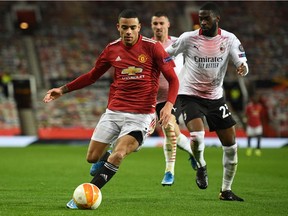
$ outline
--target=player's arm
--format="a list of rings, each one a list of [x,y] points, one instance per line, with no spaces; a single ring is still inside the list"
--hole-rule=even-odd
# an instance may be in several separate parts
[[[167,127],[168,125],[171,114],[171,111],[176,100],[178,94],[179,84],[178,78],[173,68],[171,68],[162,72],[169,84],[168,97],[166,102],[164,106],[161,110],[160,113],[160,117],[159,122],[161,126]]]
[[[93,83],[101,76],[101,74],[93,76],[93,73],[96,73],[95,66],[92,70],[87,73],[80,76],[74,80],[69,83],[57,88],[53,88],[48,91],[47,92],[43,100],[46,104],[47,103],[60,97],[64,94],[75,90],[80,89],[92,84]]]
[[[247,62],[246,54],[244,49],[241,43],[238,38],[234,35],[234,37],[231,48],[230,53],[235,66],[236,66],[236,70],[237,74],[241,76],[245,76],[248,74],[249,70]]]
[[[70,82],[62,86],[57,88],[53,88],[48,91],[44,97],[43,102],[47,103],[58,98],[67,93],[73,91],[83,88],[92,84],[97,80],[111,67],[108,61],[105,60],[105,49],[101,54],[97,60],[95,65],[89,72],[82,75]]]
[[[184,52],[185,42],[187,35],[186,31],[185,33],[184,33],[178,38],[169,46],[164,50],[170,55],[170,56],[175,57],[181,53],[183,53]]]

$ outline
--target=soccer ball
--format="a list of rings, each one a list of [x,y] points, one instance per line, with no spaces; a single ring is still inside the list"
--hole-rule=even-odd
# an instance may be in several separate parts
[[[80,184],[74,191],[73,195],[73,199],[75,203],[79,209],[96,209],[100,206],[102,199],[102,194],[100,190],[96,185],[89,183],[82,183],[84,184]]]

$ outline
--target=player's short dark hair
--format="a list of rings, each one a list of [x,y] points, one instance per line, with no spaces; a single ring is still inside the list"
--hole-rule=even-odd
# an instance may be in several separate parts
[[[135,10],[131,9],[126,9],[124,10],[120,13],[118,17],[118,22],[120,19],[121,18],[138,18],[139,20],[138,14]]]
[[[156,11],[153,16],[159,17],[163,16],[168,18],[168,14],[166,12],[162,11]]]
[[[220,9],[217,4],[216,4],[212,2],[208,2],[204,4],[200,7],[200,10],[209,10],[213,12],[215,16],[220,16]]]

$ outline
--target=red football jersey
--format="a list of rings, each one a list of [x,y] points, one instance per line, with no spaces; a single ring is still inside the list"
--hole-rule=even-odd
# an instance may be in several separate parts
[[[246,111],[245,111],[247,119],[247,125],[251,126],[252,127],[256,127],[261,125],[261,114],[263,107],[261,104],[257,103],[251,103],[251,102],[247,104]]]
[[[169,91],[174,93],[169,95],[168,101],[174,103],[177,96],[178,88],[178,82],[177,77],[173,71],[175,66],[174,62],[164,49],[160,43],[146,37],[140,35],[137,43],[130,47],[124,45],[120,39],[117,40],[107,45],[100,55],[96,62],[95,67],[89,72],[79,77],[67,85],[68,89],[71,91],[84,87],[93,83],[107,71],[110,67],[114,67],[114,80],[110,87],[110,91],[108,103],[109,110],[140,113],[151,113],[155,112],[156,98],[158,86],[160,71],[169,79],[174,79],[173,91]]]

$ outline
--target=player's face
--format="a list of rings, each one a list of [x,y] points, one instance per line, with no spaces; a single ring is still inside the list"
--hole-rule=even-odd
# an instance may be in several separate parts
[[[151,27],[153,31],[154,35],[155,38],[159,40],[164,37],[168,37],[168,28],[170,27],[170,23],[167,17],[163,16],[159,17],[153,16],[151,22]]]
[[[139,36],[140,28],[141,30],[141,25],[139,22],[138,18],[120,18],[118,25],[117,23],[117,28],[120,34],[120,36],[123,42],[126,46],[133,46],[137,41]]]
[[[218,23],[220,18],[219,16],[215,16],[212,11],[208,10],[200,10],[199,13],[199,20],[203,35],[207,36],[212,37],[217,35],[218,27]]]

